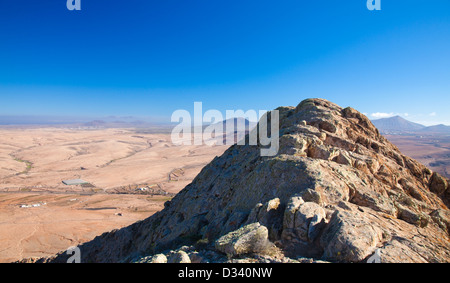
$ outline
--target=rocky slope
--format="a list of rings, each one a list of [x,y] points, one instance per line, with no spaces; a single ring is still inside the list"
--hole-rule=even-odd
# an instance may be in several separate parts
[[[323,99],[307,99],[295,107],[280,107],[280,151],[275,157],[261,157],[259,146],[231,146],[221,157],[217,157],[186,187],[169,202],[163,210],[149,218],[122,229],[106,233],[80,246],[82,262],[240,262],[310,262],[319,261],[342,262],[364,262],[377,251],[383,262],[450,262],[450,231],[450,192],[447,180],[410,158],[401,154],[398,149],[381,135],[368,118],[352,108],[342,108]],[[69,256],[62,253],[50,259],[41,259],[40,262],[65,262]]]

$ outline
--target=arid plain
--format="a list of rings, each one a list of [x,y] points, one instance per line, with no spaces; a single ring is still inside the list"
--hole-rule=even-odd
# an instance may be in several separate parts
[[[117,128],[73,127],[11,128],[0,128],[0,262],[7,262],[53,255],[70,247],[91,240],[102,233],[121,228],[148,217],[164,207],[164,203],[189,184],[207,163],[224,152],[228,146],[187,145],[177,146],[172,143],[170,134],[138,129]],[[388,139],[400,148],[402,152],[414,158],[434,170],[448,176],[449,172],[449,139],[445,136],[386,135]],[[72,186],[64,185],[62,180],[82,179],[89,184]]]
[[[149,133],[130,129],[90,129],[47,127],[43,128],[0,128],[0,262],[10,262],[28,258],[48,256],[83,242],[88,241],[105,232],[123,227],[145,218],[162,209],[166,201],[192,181],[202,168],[215,157],[221,155],[228,146],[185,145],[177,146],[172,143],[170,134]],[[62,180],[81,179],[90,184],[67,187]]]
[[[410,134],[404,135],[385,135],[388,139],[398,147],[402,153],[415,159],[432,170],[450,178],[450,136],[446,134],[430,134],[426,135]]]

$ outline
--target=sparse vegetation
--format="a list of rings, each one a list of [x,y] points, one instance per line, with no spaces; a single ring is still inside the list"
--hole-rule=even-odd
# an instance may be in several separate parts
[[[33,168],[33,163],[29,161],[20,159],[18,158],[14,158],[14,160],[21,163],[25,163],[26,165],[26,166],[25,170],[17,174],[17,175],[26,174]]]

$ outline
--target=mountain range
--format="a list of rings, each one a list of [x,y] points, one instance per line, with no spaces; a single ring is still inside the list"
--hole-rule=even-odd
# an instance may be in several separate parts
[[[385,133],[411,133],[434,134],[450,134],[450,126],[443,125],[443,124],[431,126],[427,126],[409,121],[399,116],[395,116],[393,117],[380,119],[376,120],[372,120],[372,123],[378,128],[380,132]]]

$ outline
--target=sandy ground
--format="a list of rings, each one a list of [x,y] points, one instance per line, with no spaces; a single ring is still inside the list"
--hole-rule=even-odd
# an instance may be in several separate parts
[[[53,128],[41,128],[39,129],[0,129],[0,262],[9,262],[26,258],[51,255],[77,244],[90,240],[104,232],[123,227],[145,218],[162,209],[164,202],[170,199],[170,195],[149,195],[135,194],[136,188],[147,186],[160,188],[169,194],[176,193],[189,184],[205,165],[215,157],[221,155],[227,146],[174,146],[168,134],[141,134],[128,129],[110,129],[88,130]],[[93,185],[86,187],[63,185],[62,180],[79,178]],[[123,192],[124,187],[129,194],[111,194],[115,192]],[[177,173],[169,178],[171,172]]]

